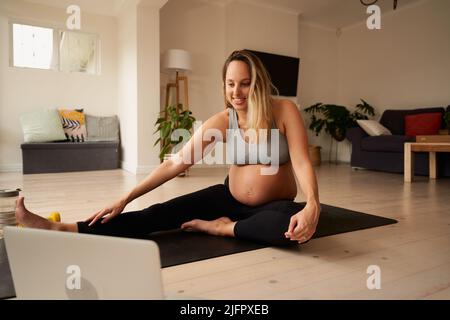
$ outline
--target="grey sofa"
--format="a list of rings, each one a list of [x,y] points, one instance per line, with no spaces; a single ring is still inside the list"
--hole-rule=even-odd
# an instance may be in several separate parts
[[[75,171],[106,170],[119,168],[119,141],[102,141],[100,142],[58,142],[36,143],[24,143],[21,145],[23,165],[23,174],[68,172]]]
[[[346,137],[352,144],[351,163],[352,167],[396,173],[404,173],[404,142],[416,142],[415,136],[406,136],[404,118],[406,115],[441,112],[444,115],[444,108],[438,108],[427,108],[404,110],[385,110],[379,122],[391,131],[392,135],[388,136],[370,136],[366,134],[364,130],[359,127],[350,128],[347,132]],[[414,153],[415,170],[414,175],[429,175],[429,158],[428,153]],[[450,153],[437,153],[437,167],[439,176],[450,177]],[[442,120],[442,128],[444,128],[444,123]]]

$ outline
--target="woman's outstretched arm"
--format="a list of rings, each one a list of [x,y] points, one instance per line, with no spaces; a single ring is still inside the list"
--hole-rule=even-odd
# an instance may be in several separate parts
[[[286,129],[286,133],[292,165],[300,186],[306,197],[306,205],[304,209],[295,215],[292,216],[290,224],[285,236],[300,243],[309,240],[315,232],[320,213],[320,207],[318,187],[315,173],[309,156],[308,141],[306,130],[300,113],[296,106],[291,102],[287,100],[282,104],[284,122]]]
[[[227,119],[226,115],[223,111],[208,119],[200,128],[198,128],[190,139],[176,155],[170,159],[163,162],[142,181],[128,193],[123,196],[117,201],[92,215],[86,221],[90,221],[90,225],[94,224],[98,220],[107,215],[108,215],[101,223],[105,223],[119,214],[123,211],[126,205],[135,199],[149,192],[175,177],[203,158],[207,153],[205,151],[210,144],[217,142],[217,140],[204,140],[204,135],[207,130],[219,130],[224,138],[227,126]]]

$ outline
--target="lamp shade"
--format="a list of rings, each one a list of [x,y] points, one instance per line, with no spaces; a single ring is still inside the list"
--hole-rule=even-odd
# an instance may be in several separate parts
[[[191,70],[191,57],[190,53],[184,50],[178,49],[170,49],[165,52],[162,59],[162,68],[172,70]]]

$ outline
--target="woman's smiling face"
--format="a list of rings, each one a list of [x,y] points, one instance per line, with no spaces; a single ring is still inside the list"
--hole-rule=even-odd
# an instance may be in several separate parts
[[[247,100],[250,89],[251,79],[249,68],[245,62],[236,60],[231,62],[228,66],[226,73],[225,84],[226,100],[237,110],[245,110],[247,107]]]

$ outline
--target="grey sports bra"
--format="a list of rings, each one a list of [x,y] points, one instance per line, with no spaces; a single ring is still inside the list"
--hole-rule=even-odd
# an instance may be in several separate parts
[[[236,110],[233,108],[228,108],[229,116],[229,129],[227,129],[227,147],[227,163],[239,165],[256,164],[283,164],[290,161],[289,149],[286,137],[277,129],[275,122],[273,124],[268,136],[267,142],[255,143],[247,143],[244,139],[239,128]]]

